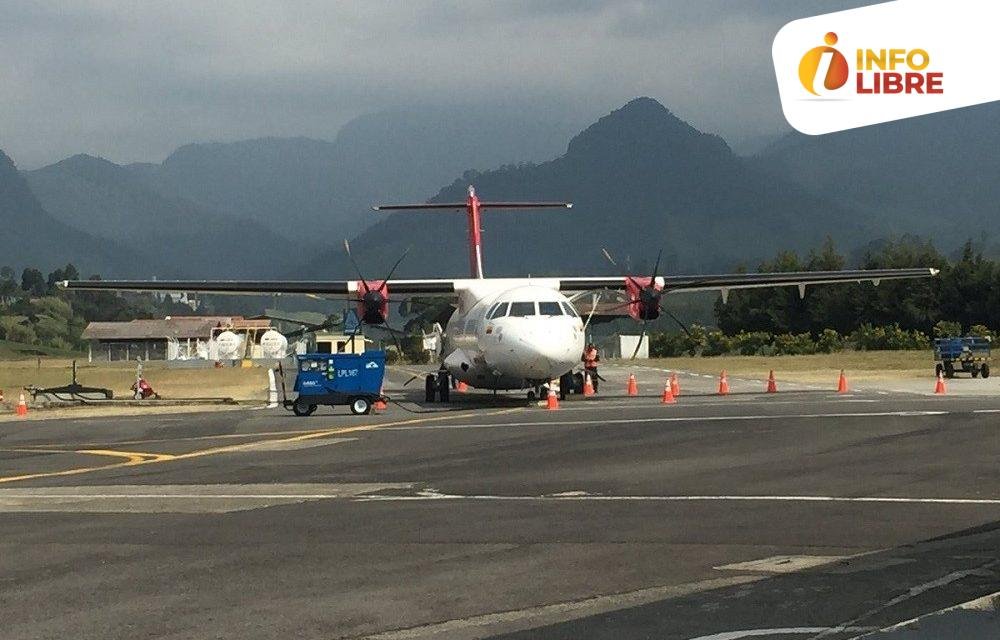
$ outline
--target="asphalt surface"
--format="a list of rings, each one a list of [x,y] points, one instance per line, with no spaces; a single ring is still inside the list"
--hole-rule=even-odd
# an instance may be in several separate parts
[[[715,380],[683,375],[677,405],[660,405],[663,372],[637,368],[642,397],[624,398],[624,369],[605,368],[606,383],[598,399],[570,398],[554,413],[512,397],[460,393],[450,409],[404,402],[377,416],[352,417],[342,408],[299,419],[279,409],[128,418],[44,420],[0,423],[0,638],[481,638],[742,638],[847,638],[1000,591],[1000,398],[914,395],[873,390],[839,395],[829,390],[784,385],[777,395],[762,394],[760,381],[733,380],[731,396],[715,396]],[[388,392],[405,399],[399,385],[409,374],[396,371]]]

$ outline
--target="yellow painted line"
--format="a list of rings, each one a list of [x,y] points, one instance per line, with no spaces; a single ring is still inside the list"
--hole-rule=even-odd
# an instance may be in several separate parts
[[[101,449],[78,450],[77,452],[126,458],[126,461],[102,466],[77,468],[58,471],[0,477],[0,483],[7,483],[25,480],[76,475],[99,471],[186,459],[237,451],[249,444],[269,444],[298,441],[355,432],[376,430],[383,427],[408,425],[469,416],[467,412],[456,412],[458,415],[445,415],[349,427],[338,427],[310,432],[285,438],[259,440],[251,443],[244,443],[212,448],[176,455],[168,454],[142,453]],[[488,412],[483,414],[488,416],[523,411],[522,407]]]
[[[127,458],[129,464],[136,464],[148,461],[164,461],[174,459],[176,456],[172,454],[166,454],[139,452],[124,451],[100,449],[89,449],[85,450],[76,450],[77,453],[85,454]]]

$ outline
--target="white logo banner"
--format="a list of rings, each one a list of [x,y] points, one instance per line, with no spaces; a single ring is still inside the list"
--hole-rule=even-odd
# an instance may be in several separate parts
[[[802,133],[817,135],[1000,100],[997,45],[1000,22],[1000,3],[996,0],[901,0],[797,20],[786,24],[775,36],[772,52],[782,109],[788,122]]]

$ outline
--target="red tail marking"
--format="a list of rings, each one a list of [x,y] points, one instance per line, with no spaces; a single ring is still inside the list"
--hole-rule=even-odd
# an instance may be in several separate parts
[[[481,215],[480,202],[473,187],[469,185],[467,203],[468,237],[470,268],[470,272],[473,278],[483,278],[481,238]]]

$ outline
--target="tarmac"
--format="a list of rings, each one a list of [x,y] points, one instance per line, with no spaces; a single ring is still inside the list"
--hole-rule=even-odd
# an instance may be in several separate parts
[[[955,620],[963,638],[1000,637],[994,595],[1000,586],[1000,395],[950,392],[968,383],[950,380],[949,395],[933,396],[930,377],[920,394],[886,387],[849,391],[780,382],[778,394],[764,394],[763,380],[730,379],[731,395],[715,396],[717,379],[682,373],[676,405],[659,403],[666,373],[646,366],[604,366],[606,381],[595,398],[571,397],[554,412],[526,402],[521,394],[455,393],[450,406],[417,404],[423,385],[401,386],[412,372],[393,370],[386,392],[400,401],[380,415],[353,417],[342,406],[299,419],[281,409],[0,422],[0,638],[489,638],[641,638],[684,639],[901,637],[895,631],[928,621]],[[640,397],[625,397],[625,376],[638,376]]]

